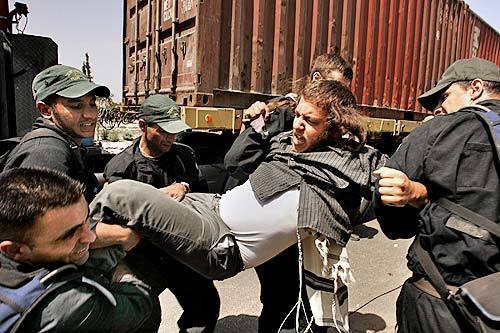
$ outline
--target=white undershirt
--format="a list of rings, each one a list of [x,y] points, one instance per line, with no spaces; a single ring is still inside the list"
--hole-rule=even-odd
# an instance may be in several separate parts
[[[224,222],[229,227],[237,242],[245,267],[250,268],[261,264],[275,256],[293,244],[297,241],[296,234],[299,198],[299,189],[295,188],[280,194],[264,205],[262,205],[257,201],[249,181],[225,193],[220,200],[220,215]]]

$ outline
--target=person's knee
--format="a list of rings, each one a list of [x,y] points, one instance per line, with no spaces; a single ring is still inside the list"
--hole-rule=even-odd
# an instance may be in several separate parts
[[[139,224],[149,223],[153,220],[156,222],[160,221],[174,209],[178,203],[150,185],[130,180],[120,180],[110,184],[103,189],[90,204],[90,216],[93,221],[110,221],[110,223],[132,226]]]
[[[140,201],[144,202],[144,192],[148,192],[151,191],[151,187],[145,184],[129,180],[120,180],[107,185],[95,198],[90,204],[90,216],[94,221],[108,220],[112,218],[126,217],[126,212],[130,210],[130,207],[136,207]],[[114,223],[118,223],[122,221],[114,221]]]
[[[106,201],[112,202],[118,204],[126,202],[131,204],[135,201],[143,202],[146,197],[153,195],[157,195],[158,191],[156,188],[150,185],[136,181],[124,179],[112,183],[108,185],[97,195],[95,200]]]

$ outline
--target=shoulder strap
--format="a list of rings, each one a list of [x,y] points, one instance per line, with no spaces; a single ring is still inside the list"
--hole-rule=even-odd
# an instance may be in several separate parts
[[[443,300],[445,300],[449,297],[450,293],[444,280],[436,265],[434,263],[428,251],[424,250],[420,242],[420,237],[416,236],[414,243],[414,247],[418,260],[425,272],[432,285],[433,285]]]
[[[453,317],[456,319],[460,326],[467,328],[471,325],[468,319],[464,317],[462,313],[452,301],[454,294],[451,290],[449,290],[441,274],[432,259],[428,251],[423,248],[420,242],[420,237],[416,236],[414,244],[414,248],[419,262],[424,270],[429,281],[439,294],[441,298],[450,311]]]
[[[77,271],[77,267],[73,264],[69,264],[61,267],[55,270],[50,271],[39,280],[43,284],[50,283],[50,279],[51,280],[64,274],[67,274],[62,281],[55,282],[50,284],[26,310],[22,312],[19,318],[11,329],[10,333],[20,332],[19,330],[26,319],[39,304],[55,291],[65,285],[69,282],[81,277],[81,274],[75,274],[75,271]]]
[[[185,174],[187,173],[185,164],[182,159],[180,155],[178,154],[176,154],[176,158],[181,166],[182,168],[182,173]]]
[[[456,214],[457,215],[466,219],[470,222],[486,230],[492,234],[500,238],[500,225],[486,218],[481,215],[474,212],[443,197],[436,200],[435,202],[439,205]]]
[[[45,137],[49,137],[57,139],[61,141],[65,144],[69,145],[69,149],[73,160],[74,166],[78,174],[82,173],[85,167],[79,148],[76,144],[55,131],[48,128],[41,127],[31,131],[24,135],[21,140],[20,144],[35,139]]]
[[[500,164],[500,113],[493,111],[485,106],[476,104],[465,108],[470,109],[477,109],[475,110],[471,110],[478,118],[481,121],[486,125],[487,132],[492,145],[497,162]]]
[[[44,137],[50,137],[58,139],[62,141],[66,140],[60,135],[54,131],[50,129],[46,128],[38,128],[36,129],[31,131],[25,134],[22,138],[20,143],[21,143],[34,139]]]

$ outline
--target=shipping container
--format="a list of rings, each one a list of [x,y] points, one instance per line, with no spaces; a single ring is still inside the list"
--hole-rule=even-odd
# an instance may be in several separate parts
[[[479,17],[462,0],[168,0],[125,0],[124,4],[123,95],[126,104],[139,104],[147,95],[158,93],[172,95],[182,106],[205,107],[205,111],[194,107],[196,120],[211,120],[210,108],[245,108],[255,100],[262,100],[289,92],[297,80],[308,75],[313,59],[320,54],[337,51],[353,64],[354,74],[352,89],[367,115],[385,119],[370,125],[389,131],[400,126],[410,128],[415,125],[404,120],[420,121],[427,113],[417,104],[417,96],[434,85],[448,65],[457,59],[478,56],[500,64],[500,35]]]

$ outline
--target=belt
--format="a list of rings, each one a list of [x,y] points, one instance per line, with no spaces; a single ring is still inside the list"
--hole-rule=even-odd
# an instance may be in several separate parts
[[[441,298],[440,294],[437,291],[432,284],[428,281],[426,277],[421,277],[411,282],[411,283],[420,290],[432,296],[437,298]],[[458,287],[454,286],[447,285],[447,289],[454,293],[458,290]]]

